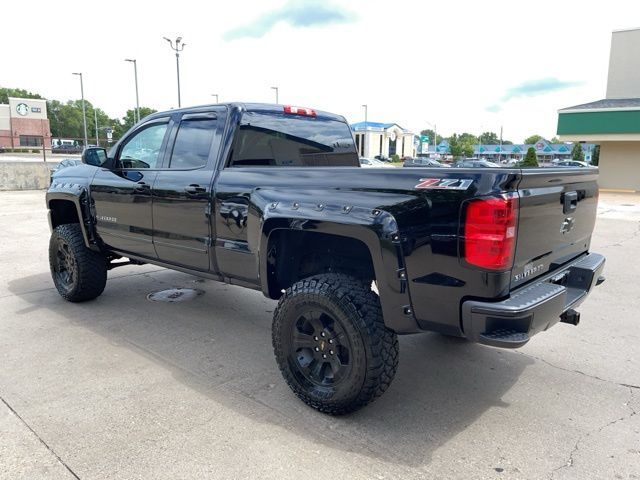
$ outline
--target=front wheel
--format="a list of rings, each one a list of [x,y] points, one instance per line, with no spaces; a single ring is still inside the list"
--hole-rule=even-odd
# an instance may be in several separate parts
[[[87,248],[85,244],[81,229],[79,224],[64,224],[55,228],[50,238],[49,251],[49,260],[52,277],[57,290],[62,297],[71,302],[80,302],[96,298],[102,293],[105,287],[107,276],[107,263],[104,256]]]
[[[273,345],[278,365],[288,385],[301,400],[322,412],[338,415],[352,412],[364,406],[382,394],[389,386],[396,372],[398,361],[398,343],[396,334],[385,327],[378,297],[370,288],[357,278],[342,274],[321,274],[299,281],[288,289],[281,298],[274,314],[273,327]]]

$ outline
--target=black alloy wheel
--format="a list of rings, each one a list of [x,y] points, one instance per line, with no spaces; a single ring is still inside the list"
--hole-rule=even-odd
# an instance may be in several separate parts
[[[274,314],[272,336],[277,363],[285,380],[296,395],[305,403],[322,412],[339,415],[355,411],[377,398],[388,388],[395,374],[398,361],[398,343],[396,334],[384,325],[379,299],[370,287],[370,283],[346,274],[326,273],[300,280],[287,289],[281,298]]]
[[[299,374],[316,385],[336,385],[348,374],[351,367],[350,360],[351,345],[348,337],[344,329],[337,320],[328,313],[318,309],[312,309],[302,314],[295,323],[292,332],[290,361]]]
[[[80,224],[64,224],[56,227],[52,233],[49,245],[49,262],[53,281],[60,295],[67,300],[73,302],[79,302],[93,299],[99,296],[105,288],[107,277],[107,262],[105,256],[99,252],[89,249],[86,245]]]

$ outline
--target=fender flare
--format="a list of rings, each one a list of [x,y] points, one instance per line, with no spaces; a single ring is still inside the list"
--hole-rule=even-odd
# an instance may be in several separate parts
[[[60,200],[70,202],[74,205],[84,240],[86,246],[93,250],[99,250],[96,240],[94,228],[94,223],[91,213],[89,203],[89,193],[87,188],[83,185],[71,183],[52,183],[46,195],[46,200],[50,230],[53,231],[54,227],[54,219],[52,218],[51,201]]]
[[[268,205],[263,211],[258,249],[258,264],[263,294],[269,298],[268,247],[271,236],[275,231],[282,230],[317,232],[356,239],[363,243],[368,250],[373,264],[385,325],[398,333],[412,333],[420,331],[412,310],[408,284],[405,271],[404,257],[401,240],[396,221],[393,215],[382,210],[357,207],[345,207],[341,205],[323,205],[320,210],[317,204],[294,203],[289,205],[275,202]]]

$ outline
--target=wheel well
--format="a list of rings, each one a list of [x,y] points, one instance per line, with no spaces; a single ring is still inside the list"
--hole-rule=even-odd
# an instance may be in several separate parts
[[[80,223],[78,216],[76,205],[72,201],[66,200],[54,200],[49,201],[49,207],[51,214],[51,220],[52,228],[55,228],[60,225],[67,224]]]
[[[344,273],[362,279],[367,282],[374,280],[375,276],[373,264],[369,250],[363,242],[353,238],[316,232],[284,230],[275,230],[269,237],[267,252],[269,298],[278,299],[282,294],[282,290],[287,288],[298,280],[320,273],[335,272]]]

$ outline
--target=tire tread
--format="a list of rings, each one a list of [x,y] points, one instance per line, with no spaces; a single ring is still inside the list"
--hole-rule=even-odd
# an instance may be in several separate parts
[[[322,412],[334,415],[343,415],[358,410],[382,395],[389,387],[395,375],[398,364],[399,351],[397,335],[385,326],[378,296],[360,279],[339,273],[328,273],[314,276],[298,281],[286,290],[274,312],[272,335],[274,350],[281,371],[288,385],[301,400],[310,406]],[[295,381],[287,365],[280,340],[281,336],[279,319],[289,299],[295,295],[325,295],[328,293],[333,296],[350,311],[356,313],[354,319],[363,338],[367,355],[367,363],[365,379],[356,397],[348,402],[323,402],[309,396]]]
[[[57,290],[62,297],[71,302],[81,302],[93,299],[101,295],[105,288],[107,277],[107,263],[105,257],[98,252],[93,251],[86,247],[80,224],[63,224],[55,228],[51,237],[49,258],[51,271]],[[60,237],[65,240],[74,254],[78,269],[78,283],[72,291],[67,291],[56,283],[53,258],[56,237]]]

